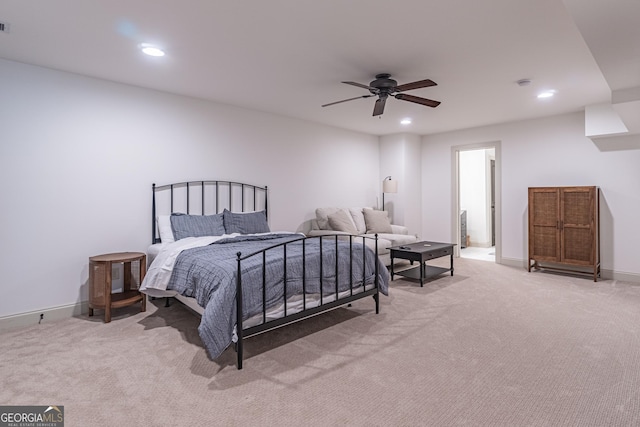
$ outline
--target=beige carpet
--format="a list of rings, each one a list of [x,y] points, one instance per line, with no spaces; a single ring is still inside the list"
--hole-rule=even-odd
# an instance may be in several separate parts
[[[0,405],[64,405],[67,426],[318,426],[335,425],[370,426],[640,426],[640,286],[607,280],[600,282],[497,265],[484,261],[456,259],[455,277],[444,275],[420,288],[418,283],[398,279],[392,283],[390,297],[381,298],[381,313],[376,316],[372,299],[247,340],[244,370],[235,370],[235,353],[229,348],[217,362],[208,359],[197,334],[198,319],[178,303],[165,309],[160,302],[149,303],[146,314],[133,307],[117,310],[111,324],[103,324],[100,316],[71,319],[14,330],[0,335]]]

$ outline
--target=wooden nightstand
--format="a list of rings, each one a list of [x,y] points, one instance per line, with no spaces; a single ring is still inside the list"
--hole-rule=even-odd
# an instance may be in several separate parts
[[[146,311],[146,300],[145,295],[140,293],[138,289],[146,273],[146,254],[139,252],[125,252],[121,253],[114,253],[95,256],[89,258],[89,316],[93,316],[95,309],[104,309],[104,323],[111,322],[111,309],[128,306],[141,301],[141,312]],[[112,293],[112,263],[124,263],[123,291],[119,293]],[[132,273],[131,266],[132,262],[138,263],[138,282],[136,287],[132,289]]]

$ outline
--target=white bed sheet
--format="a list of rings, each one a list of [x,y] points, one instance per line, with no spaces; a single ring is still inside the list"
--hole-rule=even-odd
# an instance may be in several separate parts
[[[176,291],[166,290],[177,258],[182,251],[187,249],[205,246],[223,238],[232,237],[234,235],[224,235],[222,236],[190,237],[169,243],[157,245],[151,245],[147,252],[148,257],[152,259],[140,287],[140,292],[153,297],[170,297],[176,295]]]
[[[147,265],[150,266],[155,258],[160,252],[162,248],[165,245],[162,243],[156,243],[158,244],[153,244],[148,247],[146,252],[147,256]]]

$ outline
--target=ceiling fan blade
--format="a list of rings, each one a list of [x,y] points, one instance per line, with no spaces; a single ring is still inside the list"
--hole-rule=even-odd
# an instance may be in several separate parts
[[[436,108],[442,102],[419,97],[401,93],[401,94],[394,95],[396,99],[407,101],[427,106]]]
[[[343,81],[342,83],[351,85],[363,88],[369,90],[371,90],[376,91],[377,94],[378,89],[373,87],[355,82],[347,81]]]
[[[377,116],[383,114],[386,101],[386,98],[376,100],[374,107],[373,116]]]
[[[330,103],[322,105],[322,107],[325,107],[341,103],[353,100],[362,98],[366,98],[374,96],[375,95],[362,95],[364,96],[360,96],[347,99]]]
[[[425,79],[425,80],[418,81],[401,85],[395,87],[395,91],[400,92],[408,90],[416,89],[421,88],[433,86],[437,85],[436,83],[429,79]]]

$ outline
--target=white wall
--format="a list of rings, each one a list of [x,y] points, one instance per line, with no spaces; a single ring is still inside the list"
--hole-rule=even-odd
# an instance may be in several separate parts
[[[27,65],[0,59],[0,159],[2,244],[0,248],[0,290],[0,317],[55,307],[71,305],[87,300],[88,257],[106,252],[145,251],[151,240],[151,185],[196,179],[226,179],[270,186],[270,223],[273,230],[296,230],[303,221],[313,218],[315,207],[373,205],[379,193],[379,138],[292,119],[114,83]]]
[[[637,229],[637,218],[640,211],[640,150],[608,150],[597,146],[584,135],[584,113],[576,113],[554,117],[478,128],[427,136],[422,138],[423,206],[422,236],[431,240],[452,240],[452,222],[454,218],[452,199],[451,146],[479,144],[491,141],[501,141],[501,207],[502,211],[501,250],[503,262],[524,264],[527,257],[527,187],[534,186],[598,185],[601,189],[601,268],[624,276],[640,279],[640,266],[638,262]]]
[[[398,192],[394,194],[385,194],[385,203],[394,223],[408,227],[410,234],[418,234],[421,228],[421,196],[422,192],[421,173],[421,139],[419,135],[405,134],[380,136],[380,176],[379,180],[380,192],[382,191],[382,180],[389,175],[398,181]]]

